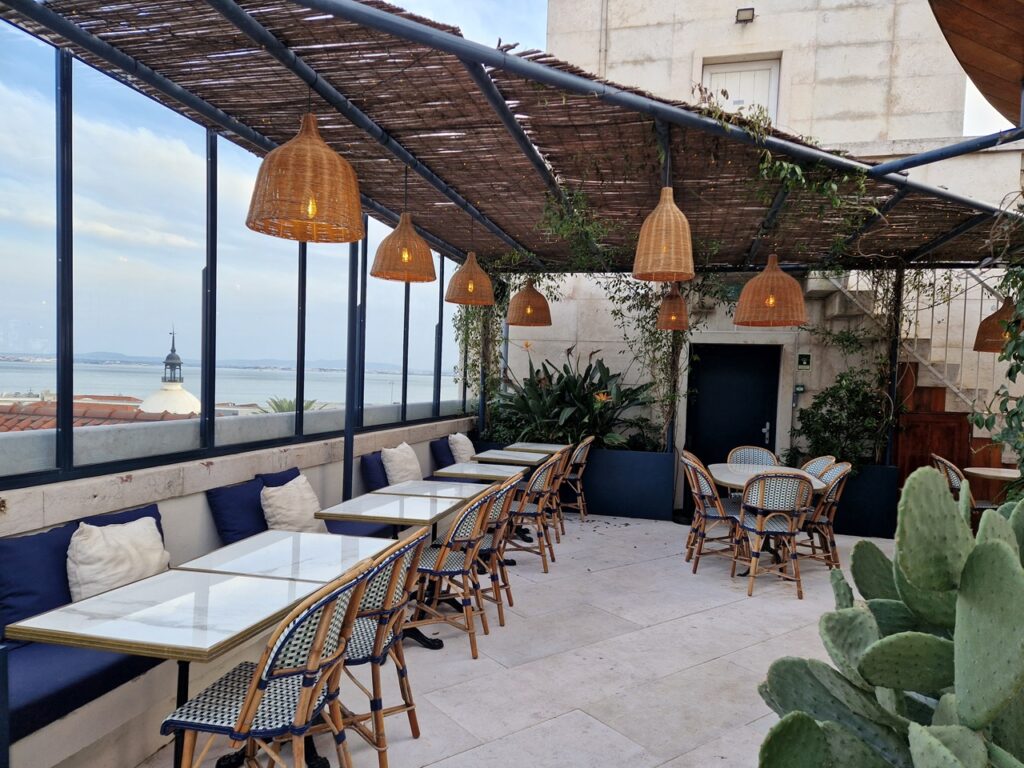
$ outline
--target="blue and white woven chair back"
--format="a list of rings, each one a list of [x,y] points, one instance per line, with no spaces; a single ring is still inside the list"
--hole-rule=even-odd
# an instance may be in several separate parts
[[[808,507],[812,492],[812,486],[808,479],[795,474],[766,472],[755,476],[748,481],[743,491],[743,504],[745,508],[755,509],[764,512],[798,512]]]
[[[806,472],[817,477],[821,477],[822,473],[830,467],[836,462],[836,457],[831,455],[823,455],[812,459],[804,464],[801,469]]]
[[[964,476],[957,466],[943,457],[933,454],[931,458],[938,469],[944,474],[950,489],[954,493],[958,493],[962,487]]]
[[[334,663],[344,650],[343,643],[344,623],[353,591],[362,581],[372,577],[373,571],[367,568],[318,600],[293,619],[278,637],[261,672],[261,679],[264,683],[272,679],[316,672]],[[328,622],[323,635],[323,642],[318,652],[314,649],[324,621]]]
[[[405,540],[400,548],[393,549],[384,560],[379,562],[368,578],[367,583],[359,609],[360,614],[390,611],[400,597],[416,549],[428,538],[429,532],[425,530],[418,537]],[[388,590],[392,583],[396,585],[394,590]]]
[[[694,496],[695,501],[703,508],[708,500],[717,498],[718,494],[712,479],[708,474],[702,463],[692,454],[684,451],[682,461],[689,471],[691,478],[691,492]]]
[[[527,489],[528,494],[535,495],[546,491],[549,484],[552,473],[555,471],[559,458],[556,453],[537,469],[531,477],[528,484]]]
[[[849,476],[853,466],[847,462],[840,462],[833,465],[823,472],[820,478],[827,486],[827,490],[825,494],[825,500],[831,502],[835,500],[842,488],[844,479]]]
[[[579,466],[585,464],[592,444],[594,441],[594,437],[588,437],[579,443],[573,451],[570,463],[573,466]]]
[[[408,593],[414,586],[416,577],[413,571],[417,557],[421,552],[422,547],[428,543],[430,538],[430,529],[425,529],[421,535],[411,540],[409,545],[396,554],[397,559],[396,566],[398,573],[391,599],[390,608],[393,609],[405,603]]]
[[[497,491],[492,489],[475,497],[462,512],[456,524],[450,529],[449,544],[454,544],[472,539],[478,528],[478,519],[483,506],[491,504]]]
[[[727,459],[727,463],[732,464],[749,464],[765,466],[777,466],[779,463],[778,457],[771,451],[766,448],[758,446],[740,446],[729,452]]]
[[[494,523],[498,521],[507,510],[511,503],[515,488],[515,483],[510,482],[501,486],[495,493],[488,517],[489,523]]]

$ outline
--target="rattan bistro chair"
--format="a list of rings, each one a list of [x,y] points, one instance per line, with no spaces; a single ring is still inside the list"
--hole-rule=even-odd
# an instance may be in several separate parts
[[[561,535],[565,533],[564,518],[560,490],[564,483],[569,472],[572,450],[570,446],[560,450],[553,455],[560,460],[555,464],[551,482],[552,492],[549,508],[549,515],[556,542],[560,543]]]
[[[512,538],[507,545],[508,551],[520,551],[538,555],[541,559],[543,571],[547,573],[549,569],[548,560],[555,563],[550,514],[554,496],[557,490],[554,484],[556,471],[562,458],[556,453],[538,467],[526,484],[526,489],[517,500],[513,513],[513,525],[533,526],[536,538],[535,542],[531,544]]]
[[[826,484],[826,488],[819,494],[814,510],[805,522],[804,529],[807,538],[798,542],[797,547],[809,550],[806,554],[801,553],[805,558],[823,561],[830,569],[841,567],[834,531],[834,524],[841,496],[853,466],[847,462],[838,462],[829,467],[821,474],[820,479]]]
[[[686,547],[686,562],[693,561],[693,574],[697,571],[702,554],[724,555],[734,559],[737,536],[737,526],[739,517],[738,504],[731,499],[723,502],[708,470],[696,455],[685,450],[681,453],[685,476],[694,500],[694,512]],[[712,547],[706,548],[710,542]]]
[[[347,646],[373,562],[367,559],[302,601],[284,619],[270,637],[258,663],[243,662],[172,713],[161,724],[162,735],[184,731],[183,768],[200,764],[219,735],[236,745],[244,744],[246,765],[258,765],[256,756],[262,750],[275,765],[304,768],[304,736],[325,727],[334,734],[340,765],[351,768],[338,698],[339,682]],[[196,739],[201,732],[210,736],[196,759]],[[291,762],[287,762],[279,747],[282,741],[291,742]]]
[[[768,467],[780,465],[780,461],[776,454],[766,448],[759,446],[752,446],[746,445],[734,448],[728,453],[727,460],[727,464],[748,464],[759,465]]]
[[[470,500],[455,517],[445,535],[422,553],[418,570],[420,576],[413,618],[405,622],[407,628],[444,623],[468,634],[472,658],[478,658],[475,620],[479,618],[484,634],[489,634],[489,629],[475,565],[484,530],[497,489],[489,487]],[[442,603],[455,599],[462,605],[462,616],[443,612]]]
[[[424,527],[396,543],[377,556],[359,607],[352,635],[346,653],[345,673],[369,701],[369,712],[355,712],[342,705],[344,726],[355,731],[377,752],[380,768],[388,767],[387,746],[384,717],[406,712],[413,737],[419,738],[420,733],[402,645],[400,640],[411,596],[418,579],[418,567],[422,551],[429,539],[429,528]],[[381,669],[390,657],[397,672],[399,689],[404,703],[384,708]],[[351,667],[369,664],[371,672],[371,689],[367,689],[353,673]]]
[[[583,487],[583,476],[586,469],[590,450],[595,439],[594,436],[588,436],[573,449],[569,462],[569,467],[562,488],[567,488],[572,498],[561,503],[562,510],[575,510],[584,522],[587,518],[587,508],[585,495]]]
[[[814,458],[806,462],[801,468],[803,471],[820,478],[823,472],[836,463],[836,457],[831,455],[823,455]]]
[[[951,493],[958,499],[965,484],[969,487],[964,474],[959,467],[947,459],[935,454],[930,454],[932,465],[942,473],[946,480]],[[972,527],[976,530],[982,511],[986,509],[995,508],[997,505],[990,501],[977,501],[971,493],[969,501],[972,512]]]
[[[738,561],[749,561],[748,596],[752,596],[756,577],[773,573],[783,579],[796,581],[798,599],[803,599],[803,594],[796,540],[810,511],[812,487],[809,479],[793,474],[773,473],[769,470],[749,479],[743,490],[736,555],[733,561],[733,576]],[[776,561],[771,565],[761,564],[761,557],[770,547]],[[749,558],[744,558],[744,552],[749,553]]]
[[[510,532],[512,515],[516,486],[519,477],[515,476],[503,482],[499,487],[492,502],[480,547],[477,553],[477,562],[489,575],[491,584],[489,594],[486,588],[481,593],[484,599],[496,604],[500,627],[505,625],[503,593],[510,607],[514,604],[504,555]]]

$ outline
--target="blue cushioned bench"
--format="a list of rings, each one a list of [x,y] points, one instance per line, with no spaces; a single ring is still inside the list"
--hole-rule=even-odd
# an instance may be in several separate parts
[[[111,691],[159,664],[161,660],[48,644],[4,641],[7,647],[9,739],[14,742],[54,722],[87,703]],[[66,567],[67,550],[72,536],[82,522],[100,526],[127,523],[147,516],[153,517],[162,534],[160,512],[155,504],[136,510],[84,518],[37,534],[0,539],[0,561],[5,565],[0,571],[0,641],[7,625],[72,602]],[[0,737],[0,750],[5,746]]]

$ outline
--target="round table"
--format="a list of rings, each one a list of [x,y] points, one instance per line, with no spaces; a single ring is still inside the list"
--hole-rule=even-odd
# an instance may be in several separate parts
[[[965,474],[986,480],[992,480],[1000,482],[1011,482],[1020,479],[1021,475],[1020,470],[1016,469],[999,467],[966,467],[964,470]]]
[[[716,483],[727,488],[738,490],[742,490],[752,476],[763,473],[792,474],[808,479],[811,483],[813,491],[817,492],[826,489],[826,484],[818,478],[802,470],[790,467],[780,466],[770,466],[755,464],[736,464],[718,463],[707,466],[709,471]]]

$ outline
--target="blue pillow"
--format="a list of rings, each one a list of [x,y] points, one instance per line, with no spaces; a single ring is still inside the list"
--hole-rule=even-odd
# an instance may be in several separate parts
[[[300,471],[296,466],[282,471],[273,473],[256,474],[256,478],[262,481],[264,487],[280,487],[300,476]]]
[[[365,454],[360,457],[360,464],[363,481],[368,491],[373,491],[381,489],[389,485],[381,453],[382,452],[378,451],[370,454]]]
[[[227,545],[268,530],[260,499],[263,483],[258,477],[244,483],[208,490],[206,496],[211,509],[215,525],[223,544]]]
[[[79,524],[74,522],[38,534],[0,539],[0,594],[0,627],[5,629],[6,625],[70,603],[71,599],[67,576],[67,553],[71,538]]]
[[[447,467],[456,463],[449,441],[447,437],[443,437],[429,442],[432,457],[438,469]]]

